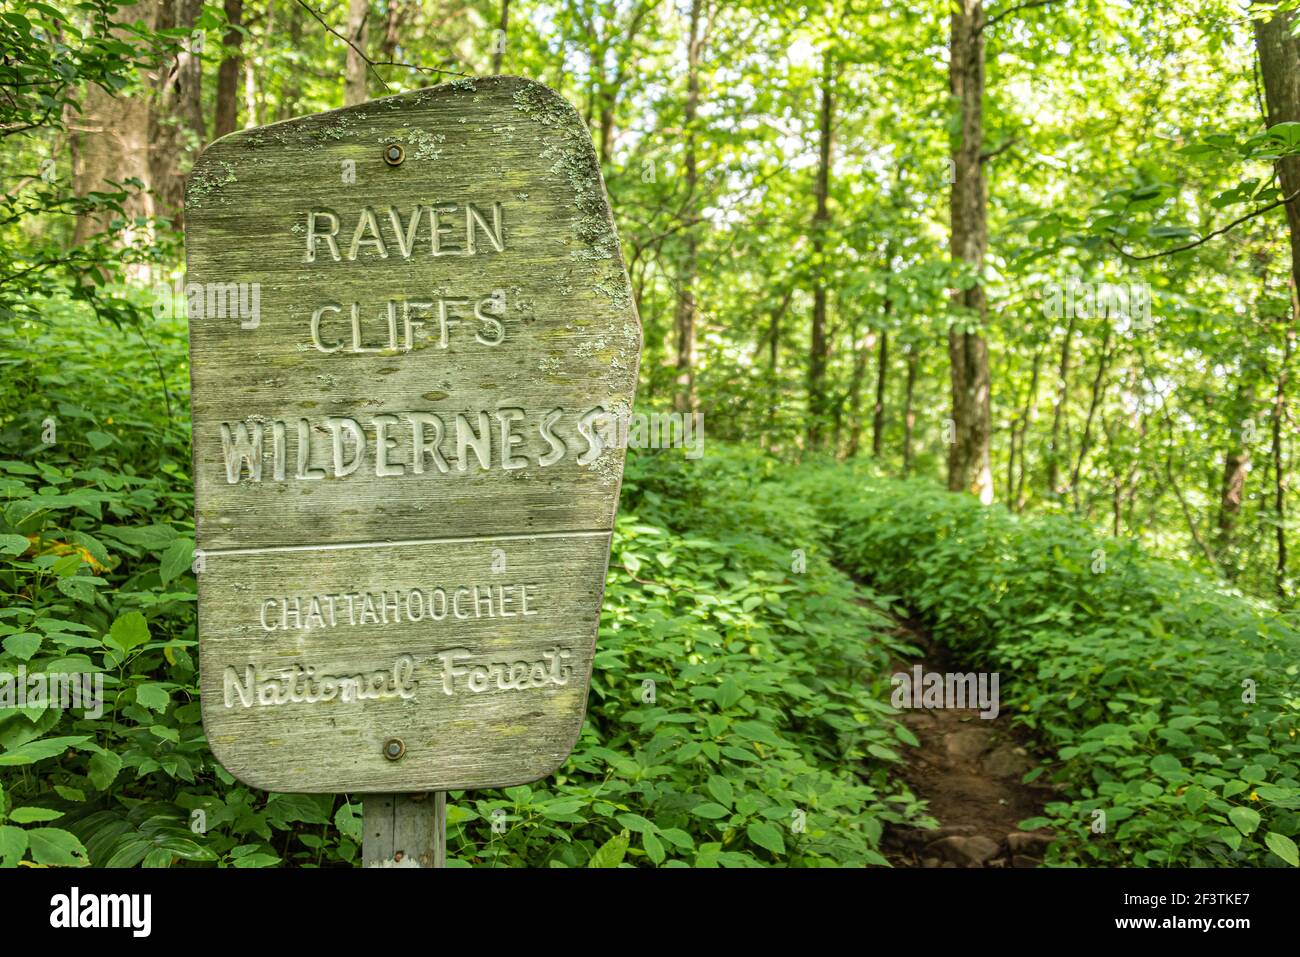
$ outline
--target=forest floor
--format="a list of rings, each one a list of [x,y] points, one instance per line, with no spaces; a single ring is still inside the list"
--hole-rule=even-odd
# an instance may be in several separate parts
[[[908,762],[902,776],[940,824],[938,830],[891,828],[884,836],[884,853],[896,867],[1038,867],[1052,838],[1051,831],[1020,832],[1018,822],[1041,814],[1044,803],[1057,795],[1050,788],[1021,781],[1034,764],[1022,736],[1012,731],[1012,714],[1000,711],[995,718],[981,718],[979,708],[904,709],[901,720],[921,743],[908,751]],[[925,673],[968,673],[971,669],[964,668],[914,620],[898,620],[898,636],[922,650],[919,659],[896,663],[896,671],[908,671],[919,663]]]

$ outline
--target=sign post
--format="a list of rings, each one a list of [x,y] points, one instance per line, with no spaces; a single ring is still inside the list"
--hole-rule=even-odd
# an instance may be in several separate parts
[[[495,77],[457,82],[229,135],[209,146],[191,172],[185,205],[190,327],[201,688],[205,732],[217,760],[245,783],[272,791],[363,794],[366,865],[437,866],[445,856],[445,791],[523,784],[552,774],[572,750],[583,721],[639,357],[641,333],[599,168],[586,126],[567,101],[520,77]]]

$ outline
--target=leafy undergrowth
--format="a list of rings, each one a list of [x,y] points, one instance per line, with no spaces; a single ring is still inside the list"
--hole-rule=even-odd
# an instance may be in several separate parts
[[[572,757],[554,777],[530,786],[450,795],[448,814],[450,863],[484,866],[885,864],[877,845],[885,822],[921,820],[921,807],[892,773],[909,733],[892,718],[880,677],[894,649],[878,601],[829,565],[811,506],[782,491],[773,464],[742,456],[693,462],[663,454],[630,457],[611,563],[586,726]],[[86,322],[51,304],[48,326],[29,326],[0,351],[0,672],[104,676],[104,713],[0,701],[0,864],[13,865],[206,866],[348,865],[358,863],[361,820],[356,796],[270,795],[244,787],[214,762],[202,733],[197,684],[187,375],[183,326],[160,324],[141,336]]]
[[[1000,672],[1003,703],[1050,751],[1051,762],[1031,775],[1047,772],[1068,797],[1047,807],[1048,818],[1024,822],[1025,828],[1048,824],[1060,835],[1048,862],[1120,865],[1297,866],[1296,836],[1300,829],[1300,634],[1273,610],[1224,591],[1198,573],[1148,557],[1130,543],[1100,537],[1064,518],[1023,519],[921,482],[889,481],[843,467],[807,476],[803,485],[837,531],[834,541],[838,563],[919,612],[935,637],[971,666]]]

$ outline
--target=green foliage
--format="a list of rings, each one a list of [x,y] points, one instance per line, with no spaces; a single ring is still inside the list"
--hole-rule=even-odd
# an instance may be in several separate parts
[[[1049,751],[1050,778],[1068,796],[1047,806],[1047,817],[1025,822],[1024,827],[1051,826],[1061,837],[1052,848],[1055,862],[1146,866],[1295,865],[1294,840],[1300,828],[1300,634],[1264,605],[1228,593],[1197,572],[1150,557],[1132,543],[1100,538],[1065,518],[1023,519],[919,482],[886,481],[855,472],[826,472],[806,484],[837,529],[836,554],[844,566],[919,612],[938,640],[956,651],[969,666],[1000,672],[1003,702]],[[1097,811],[1105,813],[1105,833],[1093,833]]]
[[[75,15],[35,0],[18,0],[0,14],[0,84],[6,95],[0,99],[0,136],[8,147],[0,166],[0,177],[7,181],[0,203],[0,327],[9,332],[17,318],[40,321],[40,301],[69,296],[90,306],[100,318],[117,324],[134,319],[134,313],[105,288],[125,264],[159,259],[166,240],[156,245],[142,238],[124,243],[123,229],[128,225],[127,201],[131,193],[146,186],[137,180],[113,181],[95,189],[75,192],[51,138],[68,136],[67,120],[76,116],[90,87],[126,96],[138,69],[174,50],[175,40],[125,25],[111,33],[106,27],[123,6],[115,0],[91,0],[78,4]],[[76,219],[100,221],[107,229],[72,243],[72,224]]]
[[[614,545],[586,725],[571,759],[553,778],[535,785],[450,796],[449,840],[452,863],[537,866],[885,864],[877,846],[885,823],[922,820],[921,807],[893,775],[901,735],[878,681],[896,648],[876,598],[829,566],[821,525],[809,506],[781,490],[776,463],[753,456],[721,458],[705,467],[674,454],[631,458]],[[203,737],[198,700],[184,338],[178,323],[156,327],[150,339],[84,321],[72,305],[47,302],[44,316],[0,355],[13,368],[0,397],[12,414],[0,430],[0,671],[103,677],[104,708],[10,707],[0,711],[0,859],[6,864],[138,866],[201,864],[236,867],[351,864],[359,857],[360,809],[356,798],[256,793],[237,782],[214,762]],[[807,572],[792,571],[795,548],[806,550]]]
[[[490,797],[452,795],[450,854],[495,864],[609,865],[618,862],[712,866],[886,864],[877,849],[884,823],[922,820],[919,804],[891,775],[905,730],[892,719],[882,676],[896,647],[874,597],[830,567],[821,537],[825,530],[807,507],[781,488],[777,463],[756,455],[736,454],[694,462],[666,454],[630,458],[611,561],[586,726],[571,759],[553,780]],[[792,571],[793,549],[806,549],[807,572]],[[491,832],[494,815],[508,824],[505,836]]]

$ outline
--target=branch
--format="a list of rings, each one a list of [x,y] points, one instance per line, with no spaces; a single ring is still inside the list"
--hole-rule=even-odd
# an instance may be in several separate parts
[[[1057,0],[1028,0],[1028,2],[1021,3],[997,14],[987,20],[975,31],[977,34],[1008,16],[1027,9],[1040,7],[1059,1]]]
[[[979,160],[982,163],[992,159],[1005,152],[1018,142],[1020,138],[1019,136],[1010,138],[1000,146],[993,150],[980,153]]]
[[[1237,226],[1255,217],[1291,202],[1300,196],[1300,189],[1291,194],[1250,212],[1228,224],[1207,234],[1198,240],[1170,249],[1154,253],[1138,255],[1127,252],[1112,239],[1108,240],[1109,245],[1126,258],[1137,261],[1148,260],[1170,255],[1196,248],[1212,239],[1229,232]]]
[[[427,67],[396,61],[374,61],[349,38],[338,32],[323,18],[319,12],[302,0],[295,0],[298,4],[310,13],[329,33],[342,40],[366,63],[387,92],[392,93],[391,89],[377,69],[380,66],[401,67],[423,73],[442,74],[467,77],[472,75],[455,71]]]

